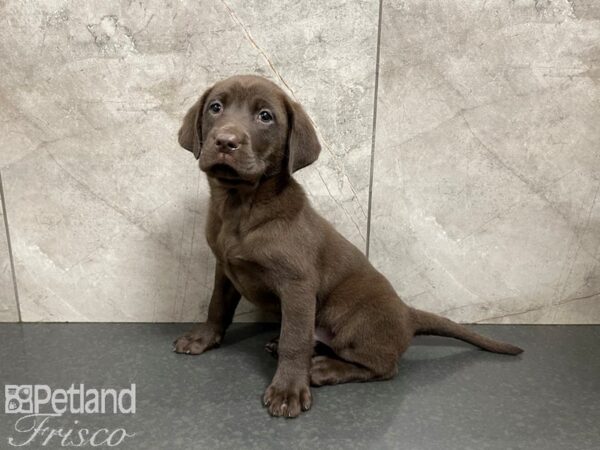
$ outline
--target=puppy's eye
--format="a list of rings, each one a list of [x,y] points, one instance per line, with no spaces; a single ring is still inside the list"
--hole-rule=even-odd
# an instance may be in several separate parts
[[[209,105],[209,109],[211,112],[216,114],[222,111],[223,107],[223,105],[218,101],[214,101]]]
[[[258,116],[261,121],[265,123],[269,123],[273,121],[273,117],[271,113],[270,112],[266,110],[263,110],[259,112]]]

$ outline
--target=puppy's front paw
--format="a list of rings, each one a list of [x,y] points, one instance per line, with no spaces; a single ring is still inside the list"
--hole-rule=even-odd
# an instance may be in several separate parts
[[[204,323],[199,325],[189,332],[183,335],[174,341],[173,351],[177,353],[190,354],[195,355],[200,354],[215,347],[219,346],[222,338],[222,335],[216,332],[210,325]]]
[[[312,404],[312,399],[310,389],[307,382],[293,380],[288,382],[279,382],[273,381],[266,391],[263,398],[263,402],[272,416],[291,418],[297,417],[301,412],[309,410]]]

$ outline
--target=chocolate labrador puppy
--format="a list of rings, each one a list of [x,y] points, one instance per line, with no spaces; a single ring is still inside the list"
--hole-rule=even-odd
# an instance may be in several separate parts
[[[205,235],[216,258],[214,288],[206,321],[176,340],[174,351],[186,354],[200,354],[220,344],[242,295],[258,306],[281,314],[281,331],[277,345],[278,365],[273,379],[262,398],[271,415],[293,417],[310,408],[312,403],[310,385],[316,386],[357,381],[384,380],[396,375],[399,358],[409,345],[414,334],[432,334],[461,339],[488,351],[514,355],[523,352],[520,348],[484,337],[445,318],[411,308],[402,302],[387,279],[372,266],[363,253],[343,237],[311,207],[304,191],[291,174],[316,161],[321,149],[316,133],[306,112],[271,81],[255,76],[236,76],[217,83],[206,91],[187,113],[179,133],[179,145],[193,153],[208,178],[211,196]],[[329,350],[326,354],[313,354],[317,340]]]

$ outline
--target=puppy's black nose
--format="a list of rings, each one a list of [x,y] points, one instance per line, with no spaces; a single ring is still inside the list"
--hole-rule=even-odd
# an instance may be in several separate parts
[[[217,147],[220,152],[230,153],[236,150],[240,147],[240,138],[232,133],[222,133],[216,136],[215,141]]]

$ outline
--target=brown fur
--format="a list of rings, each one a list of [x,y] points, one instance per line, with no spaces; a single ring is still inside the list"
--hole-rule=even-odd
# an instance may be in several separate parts
[[[274,377],[264,396],[264,402],[272,415],[294,417],[311,407],[310,383],[316,386],[348,382],[389,379],[397,373],[398,360],[416,334],[436,334],[464,340],[489,351],[514,355],[522,352],[520,348],[483,337],[447,319],[411,308],[402,302],[387,279],[372,266],[363,253],[343,237],[311,207],[301,186],[294,180],[292,173],[318,159],[320,147],[314,128],[303,109],[274,84],[260,77],[240,76],[221,81],[206,91],[186,115],[179,134],[179,143],[199,158],[200,168],[207,173],[211,195],[206,231],[207,240],[217,260],[214,287],[207,319],[175,342],[175,352],[197,355],[220,344],[242,294],[257,306],[281,313],[281,330],[278,342],[271,343],[269,349],[278,354],[278,366]],[[315,332],[331,351],[314,355]],[[264,110],[268,110],[274,120],[264,120]]]

